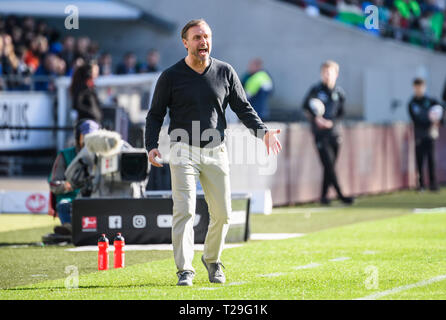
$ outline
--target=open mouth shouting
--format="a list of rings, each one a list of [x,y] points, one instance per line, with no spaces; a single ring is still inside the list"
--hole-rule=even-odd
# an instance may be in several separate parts
[[[208,56],[209,52],[209,48],[199,48],[198,50],[198,54],[200,57],[204,57],[203,58]]]

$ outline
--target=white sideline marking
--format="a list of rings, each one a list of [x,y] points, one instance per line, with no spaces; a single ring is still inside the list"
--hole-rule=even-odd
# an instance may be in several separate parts
[[[260,277],[275,277],[280,276],[285,274],[286,273],[278,272],[277,273],[263,274],[257,275]]]
[[[26,248],[30,246],[28,245],[6,245],[4,247],[16,249],[14,248]]]
[[[421,214],[438,213],[446,213],[446,207],[440,207],[436,208],[415,208],[413,211],[414,214]]]
[[[298,237],[304,236],[306,234],[296,233],[255,233],[250,235],[250,240],[280,240]],[[148,251],[152,250],[169,251],[173,250],[172,244],[148,244],[146,245],[126,245],[125,248],[126,251]],[[87,251],[98,251],[98,247],[94,245],[92,246],[81,246],[79,247],[66,249],[66,251],[76,252]],[[244,244],[225,244],[224,248],[226,249],[238,247],[242,246]],[[194,246],[194,250],[200,251],[204,251],[204,244],[197,244]],[[109,248],[110,253],[114,251],[114,248],[112,245]]]
[[[378,253],[376,251],[368,250],[364,251],[363,250],[362,254],[367,255],[372,255]]]
[[[242,281],[240,282],[232,282],[227,284],[228,286],[241,285],[248,283],[247,281]]]
[[[220,288],[218,287],[205,287],[201,288],[198,288],[198,290],[216,290]]]
[[[294,267],[295,270],[299,270],[304,269],[314,268],[322,265],[319,263],[310,263],[310,264]]]
[[[337,258],[331,259],[328,261],[334,262],[343,261],[351,259],[350,257],[339,257]]]
[[[280,240],[304,236],[306,234],[298,233],[255,233],[250,235],[250,240]]]
[[[441,275],[430,279],[421,281],[416,283],[402,286],[393,288],[391,289],[380,292],[367,296],[360,298],[354,299],[357,300],[374,300],[381,297],[399,292],[411,289],[411,288],[420,287],[432,284],[433,283],[441,281],[446,280],[446,275]]]
[[[125,245],[125,251],[148,251],[152,250],[165,251],[172,251],[173,248],[172,244],[149,244],[145,245]],[[87,251],[98,251],[98,246],[81,246],[79,247],[66,249],[66,251],[76,252]],[[194,250],[200,251],[204,251],[204,244],[194,244]],[[226,249],[238,247],[242,246],[244,244],[225,244],[224,248]],[[114,246],[110,246],[109,249],[110,253],[114,251]]]
[[[309,208],[297,210],[294,212],[301,214],[315,213],[322,212],[332,211],[338,209],[340,209],[335,207],[330,208],[324,207],[315,207],[313,208]]]

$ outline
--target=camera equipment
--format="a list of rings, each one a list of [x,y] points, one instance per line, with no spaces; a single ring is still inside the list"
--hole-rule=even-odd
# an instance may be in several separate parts
[[[65,172],[66,177],[75,188],[81,188],[81,190],[91,190],[91,197],[124,197],[139,198],[143,196],[147,182],[148,174],[148,156],[146,150],[134,148],[128,143],[121,139],[120,133],[104,130],[99,130],[85,136],[85,147],[81,150]]]

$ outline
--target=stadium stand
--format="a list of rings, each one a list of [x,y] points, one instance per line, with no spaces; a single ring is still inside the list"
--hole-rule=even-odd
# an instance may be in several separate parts
[[[444,19],[446,11],[446,0],[440,0],[357,0],[280,0],[282,1],[295,4],[305,10],[309,15],[316,16],[321,15],[330,17],[344,23],[349,24],[384,37],[394,38],[405,42],[439,51],[446,52],[446,25]],[[367,30],[364,26],[364,22],[366,18],[365,8],[370,5],[375,5],[378,9],[380,30]]]
[[[116,76],[112,54],[100,47],[94,36],[63,34],[61,30],[51,26],[48,20],[31,16],[11,15],[0,15],[0,93],[2,100],[2,112],[0,116],[0,175],[45,174],[49,171],[48,165],[55,156],[56,137],[58,150],[71,142],[71,131],[75,117],[70,101],[69,88],[74,69],[91,61],[99,66],[99,74],[109,76],[105,83],[101,80],[94,84],[99,88],[101,104],[105,111],[104,127],[122,130],[123,137],[129,138],[136,145],[140,145],[141,132],[138,128],[127,124],[128,116],[122,107],[131,108],[130,115],[136,114],[142,106],[147,107],[152,83],[156,77],[154,70],[157,66],[150,64],[153,59],[140,62],[135,60],[139,75]],[[157,54],[156,63],[160,58],[157,49],[149,49],[147,55]],[[135,100],[136,92],[142,97]],[[136,121],[134,115],[131,120]],[[130,133],[128,137],[127,127]]]
[[[54,78],[58,76],[71,76],[75,67],[93,59],[98,61],[101,75],[115,74],[112,65],[112,56],[107,52],[101,52],[99,44],[94,40],[86,36],[80,36],[76,38],[69,35],[62,38],[59,31],[51,27],[43,20],[37,20],[32,17],[19,17],[10,15],[0,18],[0,90],[17,91],[22,90],[55,91]],[[142,67],[147,65],[138,63],[137,67],[138,73],[154,71]]]
[[[73,38],[69,36],[62,39],[58,31],[49,27],[44,20],[36,20],[32,17],[21,18],[10,15],[0,19],[0,54],[1,58],[0,71],[2,76],[1,89],[11,91],[23,90],[54,91],[55,89],[52,78],[63,75],[71,75],[74,66],[85,60],[96,57],[98,48],[97,43],[86,37]]]

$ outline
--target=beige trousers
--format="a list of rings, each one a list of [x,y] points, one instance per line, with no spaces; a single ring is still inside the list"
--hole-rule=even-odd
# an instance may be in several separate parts
[[[196,206],[196,189],[197,179],[199,179],[204,192],[210,215],[210,220],[204,246],[204,260],[208,263],[219,262],[225,239],[229,226],[229,215],[231,211],[231,198],[229,172],[229,162],[226,147],[224,143],[214,148],[200,148],[180,142],[171,143],[169,164],[171,172],[173,207],[172,238],[175,261],[178,271],[188,270],[195,272],[192,263],[194,255],[194,232],[193,228]]]

